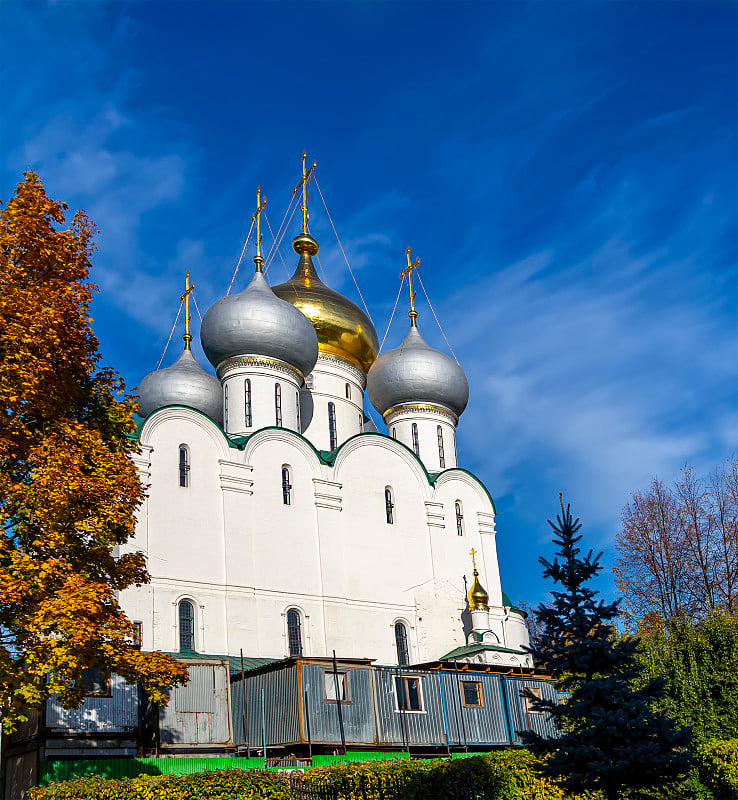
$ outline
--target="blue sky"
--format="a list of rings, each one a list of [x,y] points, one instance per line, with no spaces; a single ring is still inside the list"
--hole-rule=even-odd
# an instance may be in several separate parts
[[[497,501],[500,563],[504,588],[515,601],[537,602],[547,595],[536,558],[552,551],[546,518],[555,514],[560,489],[582,518],[588,544],[604,550],[608,567],[622,506],[655,475],[671,481],[686,461],[702,472],[737,450],[738,170],[738,7],[737,3],[410,2],[8,3],[0,5],[1,82],[0,197],[7,199],[26,167],[38,170],[51,195],[87,210],[101,230],[93,277],[102,289],[93,309],[104,361],[118,369],[131,387],[156,365],[172,324],[186,268],[191,270],[202,312],[227,288],[250,222],[257,183],[265,189],[270,221],[276,230],[297,179],[302,149],[318,161],[317,176],[382,339],[394,301],[408,243],[422,259],[421,275],[455,352],[469,377],[472,398],[459,428],[459,460],[483,479]],[[359,301],[316,194],[311,220],[330,285]],[[421,302],[420,329],[432,345],[446,347],[430,313]],[[385,347],[397,346],[408,324],[404,313],[396,315]],[[291,272],[296,217],[281,249]],[[241,288],[250,271],[252,249],[235,286]],[[276,259],[269,274],[283,281],[283,263]],[[169,364],[180,347],[177,339],[164,362]],[[609,569],[601,588],[613,592]]]

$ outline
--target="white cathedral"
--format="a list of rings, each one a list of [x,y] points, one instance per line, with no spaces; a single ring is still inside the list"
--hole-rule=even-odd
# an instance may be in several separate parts
[[[188,326],[183,351],[173,365],[147,375],[136,389],[140,400],[139,450],[135,460],[147,493],[129,549],[144,552],[152,582],[120,592],[121,605],[140,630],[142,649],[273,658],[331,656],[374,659],[378,664],[422,664],[447,659],[512,667],[531,667],[524,613],[513,606],[501,589],[496,543],[495,507],[489,492],[477,477],[457,465],[456,427],[468,401],[468,383],[460,365],[424,342],[417,326],[409,256],[410,327],[402,345],[379,356],[378,337],[369,317],[352,302],[322,283],[313,264],[319,245],[308,232],[306,203],[303,199],[303,230],[291,243],[300,260],[291,279],[270,289],[264,275],[258,227],[254,277],[243,291],[223,297],[202,317],[201,344],[218,377],[200,368],[191,351]],[[386,423],[388,433],[379,432],[364,413],[364,392]],[[477,555],[470,587],[465,579]]]

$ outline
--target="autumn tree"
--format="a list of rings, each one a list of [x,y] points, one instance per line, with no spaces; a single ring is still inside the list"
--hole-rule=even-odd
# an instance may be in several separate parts
[[[715,609],[738,615],[738,460],[734,456],[715,468],[707,478],[698,477],[690,467],[684,469],[680,478],[671,488],[655,477],[646,492],[636,492],[623,511],[621,528],[616,539],[615,577],[618,587],[624,596],[624,613],[634,625],[652,615],[663,618],[702,618]]]
[[[163,653],[142,653],[133,641],[134,629],[117,602],[117,591],[149,581],[142,553],[119,554],[119,548],[133,536],[136,510],[144,495],[132,460],[135,404],[116,372],[99,366],[98,342],[90,326],[90,302],[95,286],[88,282],[95,227],[81,210],[64,229],[66,204],[49,199],[37,174],[28,172],[7,204],[0,204],[0,585],[0,715],[8,732],[33,709],[41,708],[49,694],[59,694],[64,705],[77,705],[84,695],[83,671],[92,667],[114,671],[130,681],[140,680],[154,701],[166,702],[166,689],[187,679],[185,666]]]

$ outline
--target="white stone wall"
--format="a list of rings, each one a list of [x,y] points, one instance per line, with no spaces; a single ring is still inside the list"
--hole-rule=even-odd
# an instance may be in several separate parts
[[[412,429],[413,425],[417,425],[419,456],[429,471],[436,472],[457,466],[456,439],[456,418],[450,412],[421,405],[409,405],[400,407],[386,416],[386,425],[391,436],[404,444],[415,452]],[[440,428],[443,442],[443,466],[441,462],[441,450],[438,439],[438,428]]]
[[[491,625],[503,640],[503,626],[508,625],[510,642],[522,640],[517,620],[504,621],[495,542],[494,510],[487,492],[475,478],[460,470],[447,470],[432,487],[416,457],[386,435],[368,433],[346,442],[331,465],[322,463],[311,443],[286,428],[256,431],[241,450],[231,446],[222,431],[207,417],[189,409],[172,407],[153,413],[142,427],[138,467],[149,489],[130,548],[145,552],[152,584],[123,591],[120,599],[131,620],[142,621],[144,649],[178,650],[177,603],[185,597],[195,604],[195,649],[214,654],[238,654],[279,658],[288,655],[286,612],[293,607],[301,611],[304,654],[375,658],[381,663],[396,663],[394,624],[401,620],[407,624],[412,662],[430,661],[465,643],[461,619],[471,575],[470,548],[477,549],[480,578],[490,594]],[[190,486],[179,486],[178,454],[181,443],[190,449]],[[282,467],[289,467],[292,486],[289,505],[283,504]],[[391,486],[395,504],[393,525],[387,522],[384,491]],[[455,502],[463,504],[463,536],[456,535]]]

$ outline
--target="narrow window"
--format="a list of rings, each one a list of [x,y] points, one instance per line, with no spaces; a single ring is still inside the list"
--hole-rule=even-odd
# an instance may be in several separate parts
[[[85,696],[98,697],[111,697],[110,673],[107,669],[97,666],[87,668],[83,668],[81,672],[81,683],[84,688]]]
[[[457,532],[458,536],[463,536],[464,532],[463,519],[463,515],[461,503],[458,499],[455,503],[456,522]]]
[[[314,388],[314,379],[313,374],[309,374],[306,378],[306,386],[309,390]]]
[[[347,399],[351,399],[351,388],[349,383],[347,382],[345,385],[345,395]]]
[[[359,433],[363,432],[364,428],[364,421],[363,414],[359,413]]]
[[[290,609],[287,613],[288,643],[289,647],[289,655],[292,657],[298,657],[302,656],[302,647],[301,624],[300,613],[295,609]]]
[[[142,629],[143,623],[140,621],[133,621],[134,630],[133,637],[133,641],[134,645],[141,646],[142,644]]]
[[[245,427],[252,427],[252,404],[251,383],[250,379],[246,379],[244,383],[244,399]]]
[[[179,602],[178,610],[179,616],[179,647],[180,651],[195,651],[194,636],[194,607],[192,602],[188,600],[183,600]]]
[[[297,423],[296,428],[299,433],[301,429],[300,412],[300,406],[299,391],[296,395],[296,421]]]
[[[405,624],[401,622],[397,622],[394,627],[398,664],[401,665],[405,665],[409,663],[408,638]]]
[[[445,468],[445,458],[442,427],[438,424],[437,429],[438,446],[439,454],[439,465],[441,469]]]
[[[227,384],[224,387],[224,422],[227,429],[228,426],[228,390],[229,388]]]
[[[180,445],[179,450],[179,486],[186,488],[189,486],[190,480],[189,478],[190,474],[190,468],[189,451],[186,445]]]
[[[336,672],[325,670],[323,673],[323,702],[336,702],[337,698],[336,687],[338,690],[338,698],[343,702],[348,700],[347,685],[347,674],[344,672]]]
[[[396,439],[397,437],[396,433],[396,429],[394,426],[392,429],[392,435],[393,439]]]
[[[422,711],[422,706],[420,688],[420,678],[416,677],[395,677],[395,684],[397,704],[398,710],[407,711]]]
[[[337,445],[337,436],[336,419],[335,404],[331,402],[328,405],[328,415],[329,427],[330,445],[329,449],[332,450],[336,449]]]
[[[392,490],[390,487],[385,487],[385,494],[386,518],[388,524],[394,524],[394,506]]]
[[[282,427],[282,417],[281,394],[281,386],[278,382],[275,385],[275,413],[276,421],[275,423],[277,427]]]
[[[419,454],[419,449],[418,428],[416,423],[412,423],[412,443],[415,454],[419,457],[420,453]]]
[[[288,466],[282,466],[282,482],[283,504],[287,505],[291,505],[291,494],[292,486],[290,478],[290,471]]]
[[[483,707],[483,702],[481,688],[481,682],[477,681],[461,681],[461,684],[463,696],[463,703],[465,707]]]

